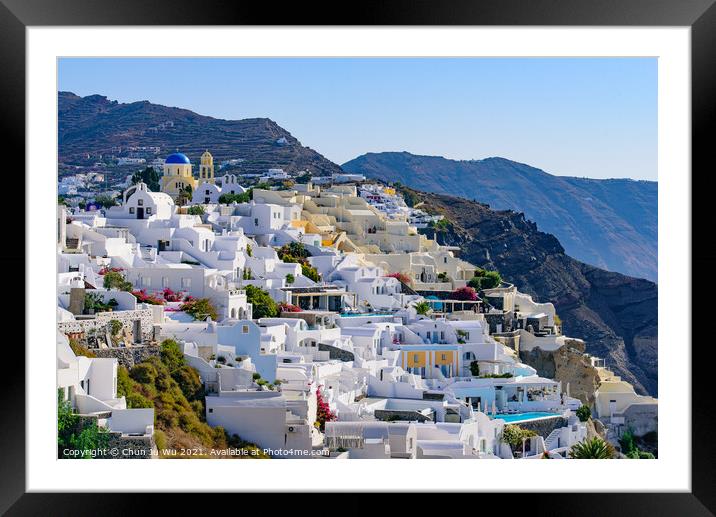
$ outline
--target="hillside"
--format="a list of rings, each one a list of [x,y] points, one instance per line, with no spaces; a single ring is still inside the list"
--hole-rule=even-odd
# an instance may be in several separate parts
[[[500,271],[504,278],[541,302],[552,301],[562,321],[564,333],[569,336],[584,339],[589,353],[606,359],[608,367],[634,385],[638,392],[657,396],[657,324],[657,286],[653,282],[603,270],[579,261],[567,255],[557,239],[552,235],[539,231],[536,224],[525,219],[524,214],[511,211],[495,211],[482,204],[456,197],[412,191],[422,203],[420,207],[430,212],[444,214],[450,223],[448,232],[439,234],[439,243],[460,246],[462,258],[476,265]]]
[[[526,217],[536,222],[542,230],[556,236],[568,254],[584,262],[601,268],[655,281],[657,277],[657,183],[624,179],[602,180],[554,176],[536,168],[502,158],[488,158],[483,160],[457,161],[434,156],[419,156],[408,153],[387,152],[366,154],[344,164],[343,169],[350,172],[361,172],[368,176],[390,182],[398,182],[419,190],[460,196],[486,203],[498,210],[510,209],[525,213]]]
[[[189,110],[158,105],[147,102],[119,103],[100,95],[81,97],[69,92],[58,92],[58,120],[59,162],[67,164],[84,164],[88,154],[114,155],[113,148],[132,146],[160,146],[160,158],[178,149],[197,164],[203,150],[210,149],[216,161],[240,158],[245,160],[240,166],[240,170],[251,173],[264,172],[269,168],[282,168],[288,172],[307,170],[318,176],[340,171],[340,167],[313,150],[303,146],[298,140],[272,120],[265,118],[226,120],[199,115]],[[276,142],[285,137],[286,143]]]

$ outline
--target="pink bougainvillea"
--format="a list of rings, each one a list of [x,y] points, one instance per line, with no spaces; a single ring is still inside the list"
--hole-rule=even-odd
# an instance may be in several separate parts
[[[138,301],[142,303],[146,303],[156,305],[164,305],[166,302],[155,293],[151,294],[147,294],[146,289],[138,290],[132,291],[132,294],[136,297]]]
[[[289,303],[283,302],[282,302],[278,304],[279,310],[282,312],[302,312],[301,308],[295,305]]]
[[[319,385],[316,392],[317,402],[317,415],[316,419],[319,424],[320,431],[325,431],[325,423],[329,421],[333,421],[337,419],[336,415],[330,408],[329,404],[324,400],[320,385]]]
[[[452,292],[450,298],[455,300],[474,301],[478,299],[477,293],[474,288],[467,286],[461,287]]]
[[[107,267],[105,266],[98,271],[98,275],[104,275],[109,272],[121,272],[125,270],[123,268],[113,267]]]
[[[391,273],[387,275],[384,276],[388,277],[395,278],[397,279],[404,284],[411,284],[412,282],[411,278],[407,275],[403,273],[399,272],[395,272],[397,273]]]
[[[181,302],[185,300],[186,296],[184,292],[176,292],[169,288],[165,288],[162,292],[162,295],[165,301],[170,302]]]

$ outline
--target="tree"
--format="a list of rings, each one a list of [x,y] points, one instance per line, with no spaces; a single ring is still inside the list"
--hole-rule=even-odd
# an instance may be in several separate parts
[[[421,301],[416,303],[414,306],[418,315],[427,315],[431,310],[431,306],[427,301],[423,300]]]
[[[616,453],[613,446],[598,436],[590,439],[587,439],[572,446],[569,452],[569,456],[574,459],[611,459],[615,457]]]
[[[315,282],[320,282],[320,275],[315,267],[307,264],[301,264],[302,274],[306,277],[310,279]]]
[[[434,238],[436,242],[439,242],[437,238],[438,234],[447,232],[450,224],[448,220],[444,217],[436,221],[431,221],[429,225],[433,230]]]
[[[117,205],[116,199],[108,195],[99,195],[95,197],[95,203],[100,206],[104,208],[108,208]]]
[[[218,321],[218,314],[214,306],[208,298],[202,298],[196,299],[192,298],[184,302],[180,307],[181,310],[193,316],[197,320],[204,321],[208,316],[214,321]]]
[[[182,206],[189,202],[192,199],[193,189],[191,185],[186,185],[180,189],[178,194],[177,201],[178,206]]]
[[[286,283],[290,285],[291,284],[293,284],[295,280],[295,276],[294,275],[289,273],[285,277]]]
[[[299,175],[296,179],[296,183],[303,184],[307,183],[311,180],[312,176],[310,172],[303,172],[305,173]]]
[[[228,193],[222,194],[219,198],[219,203],[224,204],[239,203],[248,203],[251,199],[251,195],[249,190],[247,192],[235,194]]]
[[[253,310],[253,316],[255,319],[267,317],[277,317],[279,313],[278,307],[275,301],[270,296],[267,291],[252,285],[247,285],[245,289],[246,291],[247,301],[252,304]]]
[[[480,373],[480,371],[478,361],[474,360],[470,362],[470,371],[472,376],[479,377]]]
[[[103,287],[106,289],[115,289],[123,291],[131,292],[133,288],[132,283],[125,280],[124,276],[119,272],[113,271],[109,271],[104,274],[103,279]]]
[[[133,185],[140,182],[140,181],[146,184],[149,190],[156,192],[160,191],[160,185],[159,181],[160,179],[159,175],[156,170],[152,167],[148,167],[143,170],[135,172],[133,175],[131,180]]]
[[[481,281],[481,289],[491,289],[499,286],[502,281],[500,273],[496,271],[487,271]]]
[[[192,215],[204,215],[205,211],[204,206],[200,205],[191,205],[187,210],[187,214]]]
[[[591,411],[590,407],[586,405],[582,405],[577,409],[575,413],[581,422],[586,422],[591,416]]]
[[[517,425],[511,424],[506,424],[503,430],[502,437],[502,442],[507,443],[514,450],[521,448],[523,441],[530,437],[538,435],[535,431],[523,428]]]
[[[475,276],[469,280],[467,284],[470,287],[477,291],[481,290],[483,277],[479,276]]]

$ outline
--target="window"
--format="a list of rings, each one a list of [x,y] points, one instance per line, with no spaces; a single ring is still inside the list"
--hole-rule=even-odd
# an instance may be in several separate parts
[[[164,288],[168,288],[169,286],[169,278],[167,277],[162,277],[162,287]]]
[[[185,277],[181,279],[181,285],[183,289],[187,289],[191,288],[191,278],[187,278]]]
[[[209,413],[213,413],[213,408],[209,408],[208,411]]]
[[[139,206],[143,206],[143,199],[138,199],[137,201],[137,205]]]
[[[152,209],[151,207],[147,207],[146,210],[146,214],[148,215],[152,214]]]
[[[136,213],[135,212],[135,208],[134,207],[130,207],[129,209],[129,213],[132,214]]]
[[[444,263],[447,263],[447,256],[445,256],[444,259]]]
[[[259,225],[259,221],[258,218],[255,218],[254,221],[255,226],[258,226]]]
[[[442,361],[446,361],[447,360],[447,356],[444,352],[442,355],[441,353],[441,359]]]
[[[141,277],[141,285],[144,287],[150,287],[151,285],[151,278],[149,277]]]
[[[242,328],[242,332],[243,334],[247,334],[249,331],[249,326],[247,325],[243,325]]]
[[[418,354],[414,354],[413,360],[414,362],[418,362],[419,360],[419,356]]]
[[[205,192],[207,196],[208,195],[210,194],[210,190],[207,189]]]

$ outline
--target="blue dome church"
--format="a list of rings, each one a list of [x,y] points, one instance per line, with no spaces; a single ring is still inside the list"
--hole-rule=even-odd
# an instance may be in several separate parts
[[[161,191],[170,195],[176,203],[182,191],[188,194],[187,199],[191,199],[191,195],[197,186],[197,181],[193,176],[192,165],[188,157],[184,153],[176,152],[168,156],[165,161],[163,168],[163,175],[161,179]]]

